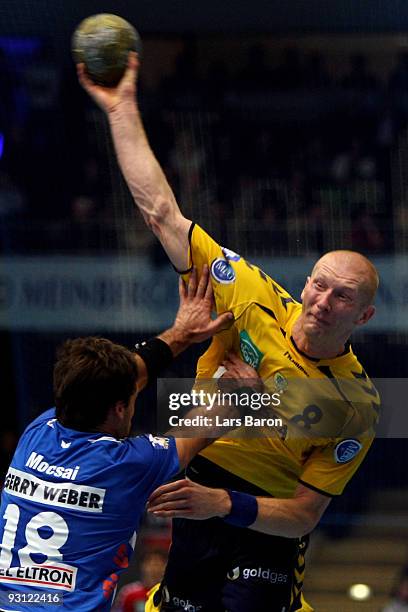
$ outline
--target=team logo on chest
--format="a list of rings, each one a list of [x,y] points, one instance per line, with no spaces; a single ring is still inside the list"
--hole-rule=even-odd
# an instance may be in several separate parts
[[[259,369],[258,368],[264,355],[258,348],[251,339],[248,333],[244,330],[240,332],[240,348],[244,361],[255,369]]]
[[[277,372],[273,377],[275,389],[280,393],[283,393],[288,387],[288,382],[284,375],[279,372]]]

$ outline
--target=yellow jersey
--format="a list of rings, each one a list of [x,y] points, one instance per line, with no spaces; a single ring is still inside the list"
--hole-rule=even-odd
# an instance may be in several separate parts
[[[232,311],[235,319],[233,327],[214,337],[209,348],[197,362],[197,379],[211,379],[228,351],[233,350],[258,371],[268,390],[280,393],[281,405],[273,411],[284,419],[285,426],[266,435],[255,438],[223,436],[200,453],[209,460],[230,472],[256,485],[274,497],[283,498],[292,497],[298,483],[329,496],[340,494],[363,460],[373,440],[378,419],[380,400],[377,392],[349,345],[341,356],[331,359],[313,359],[302,353],[295,344],[292,335],[293,325],[301,313],[302,305],[293,299],[283,288],[260,269],[235,253],[219,245],[199,226],[193,224],[190,233],[189,266],[195,265],[199,272],[204,264],[209,265],[217,312]]]

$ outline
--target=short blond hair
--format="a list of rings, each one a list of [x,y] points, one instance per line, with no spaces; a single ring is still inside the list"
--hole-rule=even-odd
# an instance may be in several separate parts
[[[326,258],[335,256],[348,259],[348,260],[353,262],[354,267],[361,275],[361,282],[359,286],[364,297],[363,296],[364,305],[369,306],[374,302],[375,296],[379,286],[379,276],[376,268],[370,260],[359,252],[350,250],[335,250],[324,254],[316,263],[312,271],[312,276],[314,273],[316,268],[320,262]]]

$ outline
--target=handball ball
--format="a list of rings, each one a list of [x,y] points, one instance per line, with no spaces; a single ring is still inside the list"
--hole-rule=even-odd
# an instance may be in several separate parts
[[[88,75],[94,83],[108,87],[115,87],[122,77],[126,69],[129,51],[136,51],[139,55],[141,51],[141,40],[135,28],[122,18],[113,14],[97,14],[84,19],[77,27],[72,38],[72,52],[75,63],[84,63]]]

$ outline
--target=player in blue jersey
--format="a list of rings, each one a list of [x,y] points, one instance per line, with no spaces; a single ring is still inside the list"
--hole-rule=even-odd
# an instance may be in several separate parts
[[[120,572],[128,566],[147,499],[154,489],[178,473],[200,449],[210,442],[205,439],[178,439],[148,435],[129,438],[136,394],[157,371],[191,343],[202,341],[229,324],[230,312],[211,321],[212,293],[207,267],[197,287],[196,274],[186,289],[181,285],[179,310],[172,328],[137,348],[137,354],[102,338],[82,338],[66,342],[60,350],[54,370],[54,387],[56,406],[36,418],[23,433],[5,479],[0,510],[0,609],[7,611],[73,610],[83,612],[110,610]]]

